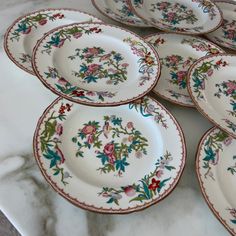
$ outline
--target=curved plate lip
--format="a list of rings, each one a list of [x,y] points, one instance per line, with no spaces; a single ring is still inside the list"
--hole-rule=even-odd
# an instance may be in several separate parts
[[[65,10],[72,11],[80,13],[85,14],[96,19],[100,22],[104,22],[102,20],[95,16],[89,13],[79,10],[71,8],[44,8],[36,11],[31,12],[17,18],[7,29],[4,35],[4,38],[3,43],[4,49],[9,59],[17,66],[26,72],[27,72],[32,75],[35,75],[33,71],[30,70],[25,67],[15,59],[12,53],[10,52],[8,44],[8,40],[9,34],[13,27],[21,20],[26,17],[40,12],[49,11],[56,11]]]
[[[194,32],[184,32],[176,30],[170,30],[156,26],[154,23],[148,21],[149,24],[158,29],[165,32],[176,33],[186,35],[200,35],[209,33],[216,30],[217,29],[222,25],[223,21],[223,14],[219,7],[212,1],[210,1],[218,10],[219,11],[221,20],[220,21],[217,26],[216,26],[212,29],[207,31],[192,33]],[[144,17],[137,13],[137,12],[131,1],[132,0],[127,0],[130,7],[135,14],[142,19],[142,20],[147,21]]]
[[[96,0],[91,0],[91,1],[93,5],[100,13],[109,18],[119,23],[120,23],[133,27],[142,28],[146,27],[149,28],[153,27],[149,25],[144,23],[143,27],[142,25],[137,25],[127,22],[122,22],[117,19],[116,18],[109,15],[100,8],[99,7],[96,2]],[[136,17],[140,18],[136,15],[135,13]],[[142,20],[143,22],[143,19]]]
[[[189,70],[187,76],[187,87],[190,95],[198,111],[207,119],[213,124],[217,127],[224,131],[234,138],[236,138],[236,134],[234,134],[230,131],[223,127],[219,124],[212,118],[200,107],[198,102],[195,98],[192,92],[191,86],[190,83],[190,79],[191,81],[190,75],[196,64],[197,64],[201,61],[212,57],[213,58],[217,56],[231,56],[236,58],[236,55],[234,54],[220,53],[216,55],[210,55],[203,57],[198,60],[193,64],[192,65]]]
[[[216,43],[221,46],[232,50],[236,51],[236,46],[235,44],[235,48],[228,46],[223,43],[217,41],[214,36],[210,36],[209,34],[204,35],[210,40],[215,43]],[[216,6],[218,2],[219,3],[224,3],[234,5],[236,8],[236,2],[233,0],[215,0]],[[223,21],[222,20],[222,24],[218,29],[223,25]],[[223,10],[221,10],[222,14],[223,17]],[[210,32],[212,33],[215,31]]]
[[[154,89],[151,91],[154,93],[158,96],[172,103],[183,107],[190,108],[196,108],[196,106],[194,104],[192,105],[180,102],[178,102],[175,100],[173,100],[168,97],[163,95],[156,91],[155,90],[155,86]],[[145,41],[146,40],[154,36],[163,35],[170,35],[168,34],[179,36],[177,35],[181,35],[180,34],[169,32],[156,32],[158,33],[153,33],[146,35],[143,37]],[[206,39],[199,36],[186,35],[192,37],[197,38],[205,42],[210,43],[223,52],[226,53],[221,47],[214,43]],[[159,79],[156,86],[158,86]],[[147,40],[146,42],[150,44]],[[158,53],[159,57],[161,56]],[[192,97],[189,94],[190,98]],[[155,47],[154,48],[155,50]],[[161,78],[161,75],[160,76]]]
[[[162,108],[170,117],[173,121],[179,133],[181,139],[182,147],[182,155],[181,164],[178,174],[171,185],[169,189],[163,194],[161,198],[155,200],[148,203],[144,203],[142,206],[134,207],[129,207],[124,210],[119,209],[115,210],[111,208],[105,209],[101,207],[99,208],[92,205],[85,204],[85,202],[81,202],[67,194],[61,189],[57,185],[46,173],[46,170],[42,166],[40,161],[38,157],[37,143],[37,139],[40,126],[45,116],[50,110],[53,106],[64,98],[59,97],[52,102],[45,110],[39,119],[37,123],[33,138],[33,151],[35,159],[42,174],[48,183],[56,192],[67,200],[74,205],[83,209],[91,211],[96,213],[111,214],[126,214],[140,211],[145,209],[165,199],[168,195],[172,193],[177,186],[183,174],[186,162],[187,151],[186,142],[183,130],[179,123],[173,115],[159,102],[154,98],[150,96],[146,96],[156,102],[156,104]]]
[[[142,37],[131,31],[121,27],[114,25],[109,24],[102,22],[95,22],[91,23],[86,22],[82,23],[76,23],[60,26],[56,28],[53,29],[46,34],[39,40],[38,41],[33,50],[32,57],[32,67],[38,79],[42,82],[44,86],[57,95],[66,99],[73,102],[80,104],[91,106],[107,107],[108,106],[116,106],[126,104],[139,99],[143,97],[151,91],[153,90],[153,89],[156,85],[160,77],[161,71],[161,64],[158,53],[156,51],[153,46],[145,41]],[[38,69],[37,68],[35,56],[37,52],[38,48],[38,47],[45,38],[49,35],[55,31],[56,31],[65,27],[69,27],[75,25],[83,25],[85,24],[94,24],[112,27],[115,28],[125,31],[136,37],[147,44],[153,52],[157,60],[159,70],[152,85],[147,90],[140,94],[135,97],[115,102],[110,102],[106,103],[106,102],[99,103],[93,102],[79,101],[70,97],[63,93],[59,92],[49,84],[45,82],[45,81],[39,73]]]
[[[206,195],[206,190],[203,185],[203,180],[202,182],[201,176],[199,171],[200,169],[199,162],[201,147],[203,143],[209,134],[213,132],[214,130],[219,129],[217,126],[213,126],[213,127],[206,131],[201,138],[198,144],[197,149],[195,156],[195,169],[197,177],[201,192],[208,206],[212,212],[215,216],[228,231],[230,234],[234,235],[236,232],[228,226],[225,221],[219,214],[219,212],[215,209],[214,204],[212,204],[207,194]]]

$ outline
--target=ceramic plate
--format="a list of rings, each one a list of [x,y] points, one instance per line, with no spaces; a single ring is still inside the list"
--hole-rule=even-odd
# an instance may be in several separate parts
[[[187,87],[187,73],[191,65],[198,59],[204,56],[211,54],[216,54],[224,52],[217,46],[210,42],[198,37],[165,33],[160,33],[151,35],[145,37],[145,40],[152,44],[158,53],[160,57],[161,65],[161,75],[159,80],[156,86],[153,91],[163,98],[168,100],[171,102],[184,106],[191,107],[195,106],[188,92]]]
[[[34,74],[31,64],[31,58],[33,49],[38,40],[47,32],[52,29],[59,26],[76,22],[95,21],[102,22],[99,19],[89,14],[73,9],[43,9],[45,10],[40,10],[21,17],[16,20],[8,29],[5,35],[4,45],[6,53],[13,62],[22,69],[32,74]]]
[[[43,83],[51,90],[57,94],[70,100],[79,103],[90,105],[103,106],[120,105],[142,97],[154,87],[160,75],[160,62],[157,54],[153,48],[140,37],[131,32],[116,26],[99,23],[85,23],[83,24],[76,24],[60,27],[51,31],[40,40],[35,48],[33,56],[33,67],[36,74]]]
[[[221,11],[218,8],[214,3],[208,0],[172,0],[168,1],[162,0],[128,0],[132,10],[138,16],[150,24],[162,30],[180,33],[189,34],[200,34],[210,32],[216,29],[221,25],[222,21]]]
[[[219,54],[217,55],[212,55],[204,57],[200,59],[190,68],[187,81],[188,85],[189,92],[196,106],[200,112],[204,115],[211,121],[236,138],[236,82],[235,78],[236,70],[236,55]]]
[[[149,97],[144,97],[141,103],[133,103],[116,107],[94,108],[70,102],[60,98],[50,105],[39,120],[34,137],[34,153],[39,166],[45,178],[58,193],[74,204],[85,209],[103,213],[127,213],[143,209],[159,201],[168,195],[175,187],[182,173],[185,163],[186,150],[183,132],[175,119],[160,103]]]
[[[234,139],[219,129],[214,127],[205,134],[200,142],[196,158],[196,169],[198,178],[202,192],[206,201],[213,212],[223,225],[228,229],[231,234],[236,235],[236,204],[235,200],[236,192],[236,139]]]
[[[222,11],[224,20],[223,21],[223,25],[218,29],[209,34],[206,35],[209,39],[218,44],[227,48],[231,49],[236,50],[236,2],[232,1],[217,1],[216,3]]]
[[[127,0],[92,0],[93,5],[97,8],[96,9],[100,11],[101,13],[110,18],[117,21],[130,26],[141,27],[150,27],[148,24],[137,16],[131,11],[130,6],[127,2]]]

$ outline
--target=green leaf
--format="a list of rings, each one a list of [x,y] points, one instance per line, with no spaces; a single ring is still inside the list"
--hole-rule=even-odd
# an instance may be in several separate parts
[[[77,142],[77,138],[75,137],[73,137],[72,140],[72,142],[76,143]]]
[[[166,169],[170,171],[173,169],[177,169],[175,167],[171,166],[165,166]]]
[[[141,201],[148,199],[142,196],[137,196],[139,197],[136,197],[130,200],[129,202],[138,201],[143,202]]]
[[[111,198],[106,202],[109,203],[113,203],[114,199],[115,198]]]
[[[54,175],[54,176],[59,174],[60,173],[60,169],[52,169],[55,171],[53,175]]]
[[[236,220],[231,220],[232,223],[236,224]]]
[[[148,200],[149,199],[151,198],[150,194],[150,190],[148,188],[147,184],[143,181],[141,181],[143,186],[144,191]]]

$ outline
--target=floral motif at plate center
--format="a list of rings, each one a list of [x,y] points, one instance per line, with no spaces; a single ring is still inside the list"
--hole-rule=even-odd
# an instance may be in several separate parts
[[[97,170],[102,173],[115,172],[116,176],[122,176],[130,164],[129,162],[129,158],[141,158],[147,154],[146,148],[148,145],[148,140],[144,137],[140,131],[136,129],[132,121],[130,121],[125,125],[122,119],[123,118],[113,115],[109,116],[103,116],[104,121],[103,122],[92,120],[94,121],[89,121],[83,125],[83,128],[80,128],[76,136],[72,138],[72,140],[78,148],[76,152],[76,156],[80,158],[91,158],[84,155],[84,150],[88,149],[93,151],[94,155],[101,160],[101,166]]]
[[[106,52],[103,48],[99,47],[87,47],[83,49],[75,48],[75,54],[68,57],[71,60],[75,60],[79,62],[84,60],[85,62],[79,65],[79,71],[73,71],[72,74],[77,77],[81,79],[86,83],[97,83],[101,79],[106,79],[106,84],[116,85],[127,80],[127,67],[130,65],[124,61],[124,58],[121,54],[114,51]]]

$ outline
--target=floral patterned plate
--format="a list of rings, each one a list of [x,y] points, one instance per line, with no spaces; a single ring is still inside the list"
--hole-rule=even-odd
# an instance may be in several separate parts
[[[236,82],[235,78],[236,70],[236,55],[222,54],[216,55],[210,55],[202,58],[193,64],[189,70],[187,82],[189,92],[198,110],[204,115],[211,121],[215,124],[234,137],[236,137]]]
[[[159,80],[156,86],[153,91],[158,95],[171,102],[184,106],[191,107],[195,107],[189,94],[187,88],[187,76],[188,70],[193,63],[198,59],[204,56],[211,54],[216,54],[220,52],[225,52],[219,48],[219,47],[208,41],[198,37],[189,36],[170,33],[157,33],[145,37],[145,40],[152,44],[158,53],[160,57],[161,63],[161,75]]]
[[[233,50],[236,50],[236,2],[234,1],[217,1],[216,3],[222,11],[224,20],[223,21],[223,25],[215,31],[212,32],[206,35],[209,39],[218,44],[227,48],[229,48]]]
[[[196,169],[198,178],[203,195],[207,203],[215,215],[220,221],[228,230],[232,235],[236,235],[236,203],[235,199],[236,193],[236,139],[234,139],[220,129],[213,127],[204,135],[199,144],[198,151],[196,157]]]
[[[89,14],[79,11],[75,9],[63,9],[60,8],[56,9],[45,9],[30,13],[17,19],[8,29],[5,35],[4,46],[6,52],[9,58],[18,66],[22,69],[29,73],[34,74],[31,64],[31,58],[33,49],[36,43],[45,33],[54,28],[59,26],[76,22],[94,21],[102,22],[99,19]]]
[[[75,205],[88,210],[104,213],[128,213],[143,209],[165,198],[176,186],[180,178],[185,165],[186,149],[183,133],[179,125],[173,116],[159,103],[152,98],[146,96],[141,101],[120,106],[100,108],[96,106],[92,109],[87,106],[77,104],[61,98],[56,99],[45,111],[39,121],[34,136],[34,153],[38,164],[45,178],[56,191]]]
[[[37,44],[34,50],[32,63],[35,73],[44,84],[53,92],[69,100],[79,103],[90,105],[103,106],[120,105],[137,99],[143,96],[151,90],[156,84],[160,74],[160,61],[158,56],[154,49],[140,37],[129,31],[116,26],[109,25],[101,23],[85,23],[83,24],[74,24],[63,26],[53,30],[44,36]]]
[[[149,24],[162,30],[167,31],[186,34],[200,34],[210,32],[216,29],[221,26],[222,20],[222,15],[220,10],[214,3],[209,0],[168,0],[170,1],[162,0],[128,0],[132,11],[138,16]]]
[[[127,1],[128,0],[92,0],[93,5],[97,8],[96,9],[106,16],[114,20],[130,26],[141,27],[150,27],[147,23],[138,17],[131,11],[130,6]]]

